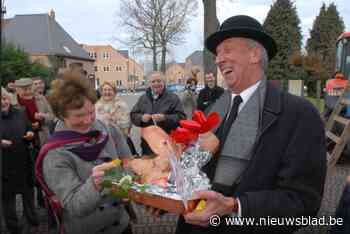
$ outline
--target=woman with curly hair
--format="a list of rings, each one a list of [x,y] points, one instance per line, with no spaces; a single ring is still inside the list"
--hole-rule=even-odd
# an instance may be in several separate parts
[[[128,107],[126,103],[120,98],[116,95],[117,91],[115,86],[108,82],[104,82],[100,87],[101,98],[97,102],[95,105],[96,111],[96,118],[108,125],[113,125],[120,128],[121,131],[123,132],[129,146],[132,154],[136,155],[137,153],[130,137],[129,136],[131,126],[130,117],[130,112]]]
[[[127,104],[120,98],[116,96],[116,88],[112,84],[108,82],[104,82],[100,87],[101,97],[97,102],[95,106],[96,108],[96,118],[99,119],[107,124],[113,124],[119,127],[123,132],[127,136],[128,135],[131,123],[130,124],[129,110]]]
[[[130,233],[129,222],[129,217],[122,203],[111,199],[105,195],[101,185],[102,178],[107,167],[105,162],[118,158],[126,157],[131,154],[122,133],[112,125],[108,126],[95,118],[95,110],[96,94],[85,79],[78,74],[66,73],[61,81],[53,86],[49,97],[49,101],[55,114],[60,120],[56,126],[55,132],[48,143],[68,141],[72,139],[86,139],[65,144],[50,150],[42,160],[42,171],[43,179],[49,190],[55,194],[62,208],[64,233],[84,234],[93,233]],[[40,175],[38,168],[40,169],[40,162],[36,161],[36,176]]]

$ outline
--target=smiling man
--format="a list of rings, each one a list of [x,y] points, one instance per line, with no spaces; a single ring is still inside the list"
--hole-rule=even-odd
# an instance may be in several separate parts
[[[228,89],[215,103],[210,111],[220,113],[222,121],[215,132],[220,141],[219,156],[212,159],[205,169],[213,185],[213,191],[200,191],[197,195],[201,198],[207,200],[205,210],[189,213],[179,219],[176,233],[240,233],[291,233],[300,227],[296,226],[272,225],[226,225],[224,219],[233,217],[262,219],[270,217],[276,219],[316,216],[321,202],[326,171],[326,155],[324,129],[318,112],[310,103],[303,99],[280,91],[273,87],[266,79],[265,75],[268,63],[277,52],[275,41],[264,30],[259,22],[248,16],[239,15],[227,19],[221,26],[219,30],[207,38],[205,43],[208,50],[216,55],[216,62],[226,82]],[[221,218],[221,226],[217,222],[217,217]]]
[[[149,87],[144,95],[141,96],[138,101],[130,112],[131,122],[135,125],[139,127],[145,127],[156,124],[161,128],[168,133],[174,129],[178,126],[180,120],[186,117],[183,106],[179,98],[176,94],[168,92],[165,87],[165,79],[163,74],[159,72],[152,72],[149,77]],[[150,148],[146,142],[142,138],[141,142],[142,154],[149,155],[154,154]]]

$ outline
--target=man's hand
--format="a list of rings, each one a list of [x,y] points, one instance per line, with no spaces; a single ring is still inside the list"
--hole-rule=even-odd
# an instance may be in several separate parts
[[[41,121],[39,120],[43,120],[45,118],[45,114],[44,113],[36,112],[34,116],[35,119]]]
[[[160,122],[165,120],[165,115],[163,114],[154,114],[153,113],[152,118],[155,122]]]
[[[39,122],[34,122],[36,123],[32,123],[32,126],[33,130],[38,130],[40,125]]]
[[[142,117],[142,122],[146,122],[145,123],[151,120],[152,116],[153,115],[147,114],[143,114]]]
[[[209,224],[209,220],[211,216],[216,215],[222,216],[225,215],[229,215],[233,213],[238,211],[238,207],[237,200],[232,197],[225,197],[220,193],[213,191],[202,191],[197,193],[197,196],[201,199],[206,199],[206,204],[205,208],[201,211],[194,211],[185,215],[184,216],[186,222],[194,225],[198,225],[206,228]]]
[[[24,139],[29,141],[33,139],[34,137],[34,133],[31,131],[27,131],[25,135],[23,137]]]
[[[13,142],[9,140],[3,140],[5,139],[1,140],[1,146],[5,148],[10,147],[13,143]]]

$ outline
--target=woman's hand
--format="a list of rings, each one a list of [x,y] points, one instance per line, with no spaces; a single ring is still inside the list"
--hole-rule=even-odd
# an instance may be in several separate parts
[[[112,168],[117,166],[116,162],[114,159],[112,162],[104,163],[101,164],[96,166],[92,169],[92,177],[94,185],[97,191],[101,191],[102,188],[101,185],[105,171],[106,171]]]

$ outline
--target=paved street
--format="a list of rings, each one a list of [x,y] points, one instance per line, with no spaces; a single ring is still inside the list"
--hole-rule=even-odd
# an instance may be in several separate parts
[[[158,234],[169,234],[174,232],[177,217],[174,215],[168,214],[158,218],[148,215],[142,206],[134,205],[137,216],[137,222],[132,224],[133,230],[135,234],[149,233]],[[328,175],[323,202],[320,212],[320,216],[333,216],[337,204],[342,192],[345,182],[346,176],[350,174],[350,165],[341,165],[336,168],[334,174]],[[39,227],[31,229],[25,228],[23,233],[30,233],[41,234],[48,233],[47,224],[47,217],[44,209],[37,210],[39,211],[41,223]],[[298,232],[299,234],[310,233],[317,234],[319,233],[326,234],[328,227],[309,227]],[[132,127],[131,136],[139,152],[140,132],[138,128]],[[129,95],[120,97],[128,103],[130,110],[138,99],[139,95]],[[21,201],[20,196],[18,196],[17,203],[17,207],[20,217],[22,216]],[[21,222],[26,228],[23,217]]]

